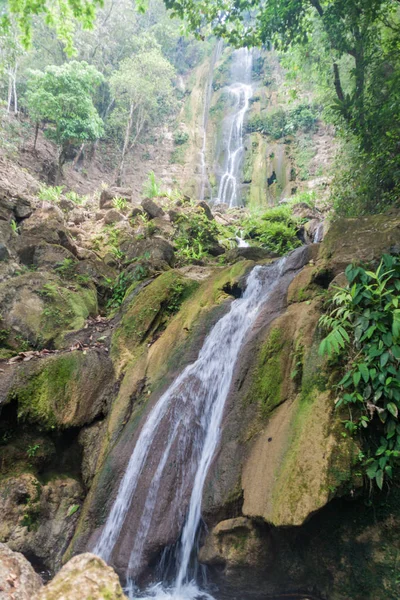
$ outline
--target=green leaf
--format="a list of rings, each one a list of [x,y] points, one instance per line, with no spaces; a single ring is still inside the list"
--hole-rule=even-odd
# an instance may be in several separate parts
[[[398,416],[398,409],[396,405],[394,403],[390,402],[391,403],[388,403],[386,407],[389,412],[395,417],[397,418]]]
[[[397,339],[400,335],[400,309],[397,309],[393,311],[393,318],[392,329],[393,337]]]
[[[380,364],[381,368],[385,367],[388,361],[390,356],[388,352],[385,352],[381,355],[380,360]]]
[[[378,470],[375,476],[376,482],[378,487],[382,490],[383,486],[383,483],[384,473],[382,470]]]
[[[360,363],[362,364],[358,365],[359,370],[365,383],[367,383],[369,379],[369,371],[367,365],[364,363]]]
[[[359,371],[357,371],[353,373],[353,382],[355,387],[357,387],[360,381],[361,377],[361,372]]]
[[[378,462],[376,461],[374,461],[368,468],[366,471],[367,476],[371,479],[374,479],[378,468]]]

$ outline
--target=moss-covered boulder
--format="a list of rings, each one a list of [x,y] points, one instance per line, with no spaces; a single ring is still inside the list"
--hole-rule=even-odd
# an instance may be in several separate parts
[[[16,402],[18,406],[18,418],[22,421],[38,424],[42,429],[49,429],[82,426],[92,422],[95,418],[108,412],[108,408],[113,397],[114,376],[112,364],[105,352],[100,349],[92,349],[84,352],[78,351],[67,352],[40,360],[21,365],[14,377],[14,381],[8,394],[7,400]]]
[[[67,332],[77,330],[83,327],[87,318],[96,315],[98,311],[96,289],[90,284],[83,286],[76,284],[68,284],[56,276],[38,272],[26,272],[6,281],[0,285],[0,346],[21,350],[31,347],[45,347],[51,344],[58,346],[62,345],[63,334]]]
[[[70,560],[61,570],[52,581],[48,584],[40,591],[35,600],[76,600],[79,594],[79,600],[128,600],[124,594],[117,575],[102,559],[92,554],[86,553],[77,556]]]

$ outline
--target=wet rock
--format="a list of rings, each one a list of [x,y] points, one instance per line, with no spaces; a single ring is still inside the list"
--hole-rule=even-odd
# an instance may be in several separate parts
[[[263,539],[258,535],[258,532],[252,520],[244,517],[239,517],[223,521],[217,524],[206,538],[205,544],[200,550],[199,555],[199,559],[202,563],[215,566],[220,565],[228,566],[228,569],[238,567],[250,567],[258,564],[262,562],[266,565],[266,559],[270,549]]]
[[[79,482],[69,477],[54,478],[43,486],[34,475],[26,473],[16,477],[3,478],[0,484],[0,508],[2,516],[0,527],[0,540],[5,541],[11,549],[33,557],[51,571],[57,570],[61,565],[62,556],[75,528],[79,511],[72,511],[72,507],[79,507],[83,498],[83,491]]]
[[[128,600],[124,594],[117,575],[114,570],[110,567],[100,558],[90,553],[86,553],[74,557],[65,565],[52,581],[42,588],[35,600],[77,600],[78,596],[80,600]]]
[[[0,596],[1,600],[32,600],[35,595],[39,592],[43,584],[41,579],[27,560],[21,553],[15,552],[2,543],[0,543]]]
[[[270,250],[253,246],[251,247],[241,247],[235,248],[231,250],[226,253],[226,260],[229,262],[235,262],[239,260],[243,260],[262,261],[262,260],[276,258],[278,255]]]
[[[197,207],[203,209],[206,216],[209,220],[213,220],[214,219],[210,206],[204,201],[202,201],[197,204]]]
[[[158,205],[150,198],[146,198],[142,201],[141,205],[143,209],[149,218],[152,219],[158,217],[163,217],[165,213],[163,209]]]

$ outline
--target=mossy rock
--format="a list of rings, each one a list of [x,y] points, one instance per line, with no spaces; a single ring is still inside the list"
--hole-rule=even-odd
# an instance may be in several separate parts
[[[1,329],[8,332],[6,338],[2,340],[3,347],[18,350],[25,350],[31,347],[47,347],[52,344],[59,348],[62,344],[64,333],[82,328],[87,318],[98,313],[96,289],[91,285],[85,287],[78,285],[68,285],[56,276],[42,273],[28,272],[0,284],[0,301]]]
[[[319,340],[315,329],[318,317],[315,304],[292,304],[286,313],[275,321],[267,348],[271,350],[271,336],[275,336],[280,349],[282,344],[276,334],[281,329],[283,339],[291,340],[291,346],[286,346],[281,364],[274,363],[274,352],[268,354],[271,368],[265,370],[264,385],[258,384],[261,390],[272,390],[275,394],[268,397],[267,408],[278,406],[270,415],[268,422],[252,443],[251,450],[243,468],[242,483],[244,494],[243,514],[250,517],[260,517],[276,526],[299,525],[336,495],[352,489],[360,483],[353,478],[353,470],[359,450],[353,439],[341,437],[341,417],[334,409],[334,400],[330,391],[322,359],[318,355]],[[266,416],[265,408],[261,415]]]
[[[18,402],[18,416],[20,420],[38,424],[42,429],[50,429],[64,427],[80,426],[89,423],[102,413],[106,412],[113,393],[113,371],[111,362],[108,357],[95,350],[90,350],[85,353],[78,351],[70,352],[50,357],[45,360],[21,366],[15,377],[15,381],[9,393],[8,400]]]

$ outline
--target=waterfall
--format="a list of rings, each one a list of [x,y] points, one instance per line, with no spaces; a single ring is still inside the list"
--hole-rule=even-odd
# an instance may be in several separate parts
[[[93,551],[106,560],[110,561],[115,547],[124,530],[129,510],[133,504],[138,517],[138,525],[130,542],[130,559],[126,574],[129,598],[157,598],[187,600],[213,597],[199,590],[193,576],[190,565],[197,533],[200,525],[202,496],[205,480],[219,440],[223,412],[235,369],[235,365],[246,336],[250,331],[261,309],[277,286],[281,278],[290,268],[285,257],[270,265],[254,267],[247,279],[246,288],[241,298],[234,300],[229,311],[214,326],[204,342],[196,361],[185,368],[150,411],[140,433],[119,487],[118,493],[100,537]],[[172,585],[163,580],[142,593],[136,588],[133,581],[142,561],[147,537],[155,524],[155,510],[160,501],[158,494],[162,483],[165,486],[166,464],[172,464],[175,481],[172,489],[174,510],[177,519],[184,506],[183,527],[176,554],[175,579]],[[137,491],[144,488],[147,481],[143,506],[134,498]],[[185,503],[185,489],[188,497]]]
[[[200,175],[201,177],[199,197],[200,201],[204,200],[206,188],[207,188],[209,197],[211,198],[212,192],[207,173],[206,153],[207,147],[207,128],[209,115],[209,111],[212,92],[212,88],[215,65],[221,54],[223,45],[223,40],[218,40],[211,60],[209,76],[206,83],[204,98],[204,105],[202,123],[203,138],[202,145],[200,152]]]
[[[324,223],[322,220],[318,225],[315,231],[313,239],[313,243],[319,243],[323,240],[324,232]]]
[[[223,128],[223,146],[225,158],[224,169],[219,185],[218,196],[214,203],[225,203],[230,207],[241,205],[241,199],[239,193],[240,177],[244,154],[244,145],[243,126],[245,117],[248,110],[253,92],[251,83],[252,65],[252,51],[246,48],[234,51],[231,72],[233,83],[226,89],[232,101],[232,107],[229,114],[224,121]]]

